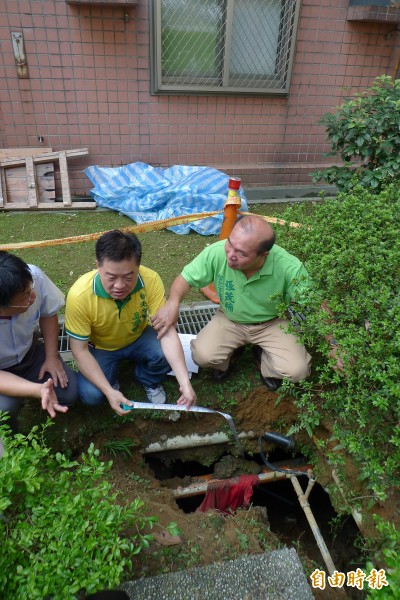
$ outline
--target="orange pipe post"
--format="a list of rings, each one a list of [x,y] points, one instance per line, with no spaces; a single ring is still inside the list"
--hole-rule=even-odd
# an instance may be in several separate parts
[[[219,236],[219,240],[223,240],[228,238],[237,220],[237,214],[241,204],[241,200],[238,192],[240,187],[241,182],[240,178],[233,177],[229,179],[228,186],[228,195],[227,200],[224,206],[224,217]],[[219,298],[213,283],[210,283],[209,285],[201,289],[204,295],[216,304],[219,304]]]
[[[240,178],[229,178],[228,189],[228,197],[224,207],[224,218],[219,237],[220,240],[227,239],[229,236],[237,220],[237,212],[241,205],[241,200],[238,192],[240,187],[241,182]]]

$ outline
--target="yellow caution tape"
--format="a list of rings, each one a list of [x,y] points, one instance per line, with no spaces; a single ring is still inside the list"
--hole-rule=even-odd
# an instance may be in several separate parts
[[[220,214],[223,211],[215,211],[213,212],[201,213],[189,215],[174,217],[157,221],[149,222],[138,225],[120,228],[120,231],[134,233],[145,233],[164,229],[168,227],[174,226]],[[66,244],[85,242],[97,239],[109,230],[100,232],[50,240],[33,241],[5,244],[0,246],[0,250],[14,250]]]
[[[222,213],[224,211],[213,211],[211,212],[199,213],[174,217],[157,221],[148,222],[143,224],[120,228],[120,231],[132,233],[145,233],[164,229],[170,227],[214,216]],[[50,240],[32,241],[4,244],[0,245],[0,250],[10,251],[15,250],[51,246],[84,242],[96,240],[109,230],[100,232]],[[268,217],[247,212],[237,211],[242,215],[248,215],[259,216],[269,222],[284,225],[286,221],[272,217]],[[300,227],[300,223],[290,223],[290,227]]]
[[[239,211],[240,214],[244,216],[247,215],[251,215],[258,216],[262,218],[268,222],[281,225],[285,225],[286,221],[282,219],[278,219],[278,218],[260,215],[255,215],[255,213],[254,213]],[[290,221],[289,226],[295,228],[301,227],[301,224],[296,222],[291,222]]]

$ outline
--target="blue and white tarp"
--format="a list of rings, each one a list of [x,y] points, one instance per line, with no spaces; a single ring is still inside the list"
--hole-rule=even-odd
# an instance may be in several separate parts
[[[89,192],[98,205],[123,213],[138,224],[190,214],[223,210],[227,197],[229,176],[213,168],[175,165],[166,169],[139,162],[112,168],[107,167],[91,166],[84,171],[95,187]],[[168,228],[179,234],[187,234],[191,229],[202,235],[219,234],[223,218],[223,214]],[[242,203],[241,210],[248,211],[247,203],[242,187],[239,191]]]

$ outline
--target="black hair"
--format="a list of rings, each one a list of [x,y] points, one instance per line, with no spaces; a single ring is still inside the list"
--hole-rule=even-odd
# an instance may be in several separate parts
[[[101,265],[105,259],[114,262],[119,262],[126,260],[135,259],[139,266],[141,262],[142,252],[141,244],[138,238],[133,233],[125,233],[119,230],[112,230],[102,235],[97,241],[95,247],[95,253],[98,264]]]
[[[0,251],[0,307],[6,308],[11,302],[14,297],[18,294],[25,291],[33,281],[31,272],[28,266],[23,260],[16,256],[4,251]]]
[[[263,218],[253,215],[244,215],[239,217],[235,225],[239,225],[242,229],[248,233],[256,232],[256,229],[254,221],[255,217],[258,220]],[[271,250],[274,244],[275,244],[276,236],[274,229],[270,226],[269,227],[271,232],[269,237],[266,237],[259,242],[257,250],[257,255],[260,255]]]

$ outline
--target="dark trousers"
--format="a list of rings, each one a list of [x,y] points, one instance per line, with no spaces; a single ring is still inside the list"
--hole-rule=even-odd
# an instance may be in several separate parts
[[[40,370],[45,360],[45,355],[44,344],[35,339],[30,349],[22,361],[18,364],[2,370],[16,375],[31,382],[38,383],[43,383],[50,378],[50,374],[46,373],[42,379],[38,378]],[[58,385],[54,387],[59,403],[65,406],[73,406],[76,402],[78,398],[77,379],[76,374],[71,368],[64,364],[68,379],[68,384],[66,388],[63,388]],[[22,407],[23,398],[0,394],[0,410],[9,413],[13,419],[17,416]]]

